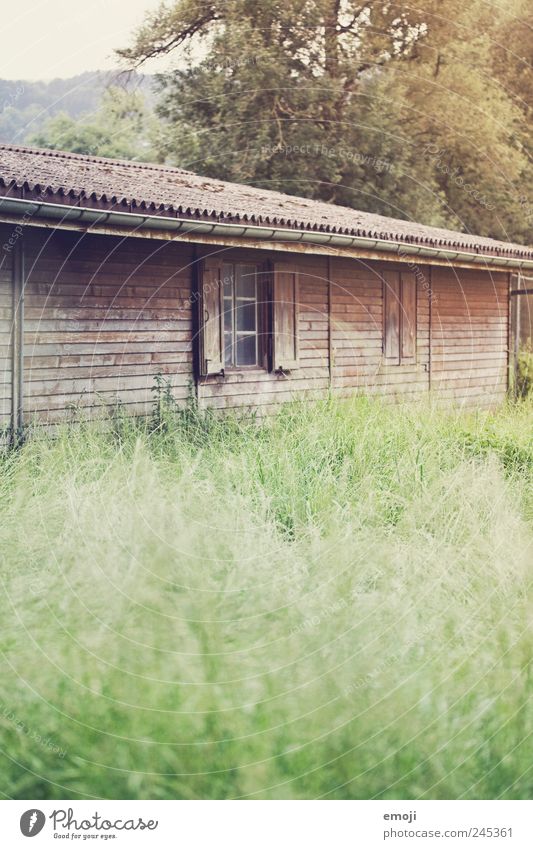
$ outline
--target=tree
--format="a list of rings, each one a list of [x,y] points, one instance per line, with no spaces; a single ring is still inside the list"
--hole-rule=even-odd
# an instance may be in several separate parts
[[[353,194],[352,185],[371,169],[363,165],[366,151],[359,145],[371,116],[371,93],[376,69],[387,64],[394,50],[407,57],[418,31],[398,18],[398,4],[376,4],[376,17],[371,19],[367,6],[321,0],[317,2],[269,0],[260,4],[244,0],[222,0],[200,5],[185,0],[168,7],[163,5],[140,29],[132,47],[120,53],[132,65],[171,50],[194,50],[195,41],[208,45],[205,59],[160,80],[165,96],[160,111],[168,129],[159,142],[165,155],[205,173],[244,181],[249,180],[331,200],[349,202]]]
[[[508,91],[495,46],[513,25],[523,0],[509,0],[506,6],[490,7],[482,0],[420,0],[415,6],[375,0],[362,4],[348,0],[265,0],[260,4],[247,0],[178,1],[160,7],[135,34],[131,46],[118,52],[130,68],[171,51],[180,57],[186,68],[160,76],[162,129],[156,145],[164,159],[205,174],[328,200],[364,209],[509,237],[524,234],[517,225],[518,187],[532,171],[523,139],[528,129],[525,106]],[[517,61],[507,50],[505,59]]]
[[[89,155],[128,159],[153,160],[157,155],[152,145],[153,121],[146,107],[143,95],[138,92],[131,92],[114,85],[104,92],[102,103],[98,111],[77,120],[62,112],[49,119],[39,131],[29,137],[29,143],[38,146],[64,150]]]
[[[516,12],[521,3],[509,2],[498,9],[487,10],[484,4],[473,3],[460,10],[448,3],[425,3],[425,13],[428,25],[426,37],[418,42],[414,72],[404,77],[398,117],[398,126],[413,125],[406,132],[423,153],[422,159],[432,166],[447,223],[459,228],[500,238],[526,240],[533,235],[524,231],[519,202],[519,189],[527,173],[531,174],[531,160],[524,145],[530,131],[528,115],[519,101],[504,83],[497,58],[498,52],[504,53],[506,67],[513,66],[516,74],[521,61],[504,35],[510,25],[517,26]],[[413,159],[411,173],[415,180],[420,172],[420,159]]]

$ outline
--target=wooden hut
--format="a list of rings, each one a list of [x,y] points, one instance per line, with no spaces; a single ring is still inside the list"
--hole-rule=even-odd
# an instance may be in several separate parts
[[[193,391],[200,406],[227,408],[245,405],[270,410],[284,400],[363,391],[410,399],[428,393],[463,404],[487,407],[503,400],[509,387],[513,347],[512,292],[519,292],[521,275],[533,276],[533,250],[520,246],[208,178],[165,166],[116,161],[62,152],[0,145],[0,425],[14,432],[33,420],[57,421],[75,406],[89,411],[118,399],[130,412],[144,414],[151,407],[154,378],[160,373],[168,379],[175,398],[183,403]]]

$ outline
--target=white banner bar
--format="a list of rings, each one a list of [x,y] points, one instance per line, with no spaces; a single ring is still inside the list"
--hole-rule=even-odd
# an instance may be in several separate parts
[[[458,847],[491,847],[495,849],[531,849],[533,845],[533,803],[527,801],[239,801],[42,801],[0,801],[1,845],[7,848],[23,846],[45,847],[77,844],[102,846],[191,847],[199,849],[323,849],[327,846],[336,849],[372,849],[376,847]],[[27,843],[35,837],[35,844]]]

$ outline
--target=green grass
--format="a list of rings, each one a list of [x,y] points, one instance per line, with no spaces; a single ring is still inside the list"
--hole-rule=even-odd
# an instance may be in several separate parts
[[[533,405],[527,401],[492,414],[461,415],[428,407],[387,406],[361,397],[352,401],[287,406],[274,418],[259,423],[250,417],[219,419],[189,411],[175,416],[165,403],[151,429],[117,416],[107,431],[89,424],[62,430],[55,439],[37,435],[1,462],[0,535],[2,591],[0,603],[0,793],[13,798],[310,798],[530,798],[533,792],[531,578],[533,543]]]

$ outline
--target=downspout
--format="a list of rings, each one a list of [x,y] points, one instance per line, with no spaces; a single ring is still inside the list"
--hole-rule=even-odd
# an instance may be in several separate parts
[[[329,393],[331,394],[332,390],[333,376],[333,363],[332,359],[333,355],[332,346],[332,298],[331,261],[331,257],[327,256],[327,283],[328,287],[327,294],[327,303],[328,315],[327,330],[328,352],[328,381]]]
[[[512,397],[515,385],[514,377],[512,373],[512,358],[513,336],[513,301],[511,293],[512,289],[513,274],[508,271],[508,323],[507,354],[507,393],[509,397]]]
[[[18,445],[23,441],[24,418],[24,382],[23,378],[24,352],[24,288],[25,278],[24,251],[24,238],[21,233],[14,246],[12,271],[13,319],[12,368],[12,389],[11,396],[12,400],[11,419],[11,442],[14,447]]]
[[[194,400],[197,410],[200,410],[201,399],[199,359],[199,341],[200,323],[199,308],[200,302],[199,293],[201,284],[200,277],[200,261],[198,254],[197,246],[193,244],[192,261],[191,288],[191,317],[192,339],[191,349],[192,359],[192,368]]]
[[[428,339],[428,393],[431,394],[432,384],[432,311],[433,292],[432,279],[432,267],[428,265],[429,283],[429,316]]]

